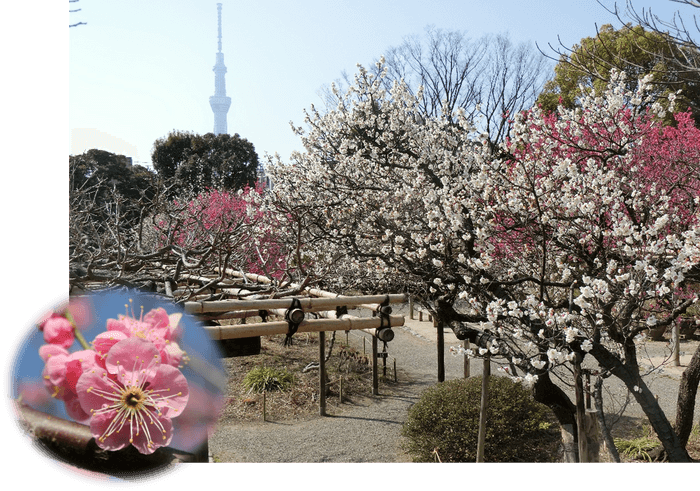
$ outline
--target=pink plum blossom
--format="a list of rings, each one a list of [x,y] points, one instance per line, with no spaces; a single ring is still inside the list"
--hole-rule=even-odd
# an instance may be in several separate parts
[[[185,354],[180,348],[176,341],[180,337],[182,329],[179,323],[183,314],[177,313],[168,315],[163,307],[152,310],[138,319],[127,315],[119,315],[117,319],[107,319],[107,332],[98,336],[96,349],[103,355],[109,350],[109,337],[107,333],[119,333],[128,337],[135,337],[149,341],[154,344],[160,352],[162,362],[177,367],[180,363]]]
[[[39,325],[39,329],[43,331],[44,339],[47,343],[58,345],[67,348],[73,344],[75,337],[74,339],[73,327],[69,320],[60,315],[53,313]]]
[[[45,360],[45,366],[42,374],[45,386],[53,398],[64,401],[66,409],[70,417],[80,422],[87,420],[91,416],[82,410],[77,400],[76,385],[84,371],[91,370],[98,366],[99,357],[94,350],[83,350],[72,353],[65,351],[61,352],[49,345],[45,345],[40,350],[40,354]]]
[[[129,337],[118,342],[110,348],[105,359],[105,368],[96,367],[81,376],[76,387],[82,410],[91,415],[90,427],[99,447],[108,450],[119,450],[131,444],[142,454],[151,454],[159,447],[168,445],[173,437],[171,419],[179,416],[187,405],[189,394],[187,381],[182,373],[175,367],[162,363],[160,351],[153,343],[139,337]]]

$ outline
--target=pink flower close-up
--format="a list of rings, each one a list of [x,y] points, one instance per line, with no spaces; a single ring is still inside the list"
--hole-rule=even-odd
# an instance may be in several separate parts
[[[82,350],[70,354],[62,348],[58,347],[52,348],[52,344],[40,347],[40,354],[45,361],[45,366],[42,374],[45,386],[53,398],[64,401],[68,415],[77,421],[82,422],[89,418],[89,414],[83,411],[77,401],[76,386],[84,371],[91,370],[98,366],[99,357],[94,350]]]
[[[182,333],[182,329],[179,324],[182,314],[177,313],[168,315],[163,307],[152,310],[138,319],[120,314],[117,319],[107,319],[107,333],[119,332],[129,337],[135,337],[149,341],[154,344],[159,351],[162,358],[160,362],[177,367],[185,354],[180,348],[176,341]],[[103,336],[99,341],[103,347],[107,337]],[[103,348],[96,348],[104,355]]]
[[[162,362],[160,351],[153,343],[138,337],[129,337],[116,343],[110,348],[104,361],[105,368],[96,367],[83,373],[77,384],[77,392],[82,410],[91,416],[90,428],[98,446],[106,450],[119,450],[131,444],[142,454],[151,454],[159,447],[168,445],[173,437],[171,419],[179,416],[187,405],[189,394],[187,379],[177,368]]]

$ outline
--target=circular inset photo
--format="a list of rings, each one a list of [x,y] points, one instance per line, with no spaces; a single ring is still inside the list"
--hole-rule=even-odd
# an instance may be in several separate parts
[[[208,433],[215,425],[224,400],[226,373],[221,361],[221,352],[199,323],[179,306],[156,296],[128,290],[93,293],[76,297],[49,311],[35,323],[17,353],[12,375],[15,406],[19,424],[45,454],[75,468],[125,478],[160,472],[180,462],[208,462]]]

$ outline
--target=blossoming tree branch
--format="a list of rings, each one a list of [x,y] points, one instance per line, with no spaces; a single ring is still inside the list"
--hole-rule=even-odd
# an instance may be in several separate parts
[[[575,406],[550,374],[571,372],[572,359],[594,360],[602,376],[616,376],[624,383],[644,410],[671,461],[688,461],[682,420],[673,427],[644,381],[638,361],[637,342],[651,325],[670,325],[698,300],[697,285],[700,280],[700,166],[700,133],[686,113],[677,113],[675,126],[663,127],[659,103],[645,110],[647,79],[640,80],[635,91],[625,90],[624,73],[616,73],[603,97],[582,99],[580,108],[546,114],[537,107],[511,116],[511,138],[499,146],[474,131],[474,124],[460,110],[427,119],[418,111],[420,92],[415,96],[399,81],[386,91],[380,60],[376,76],[361,67],[347,92],[333,91],[337,106],[324,114],[312,107],[306,118],[307,130],[296,128],[307,151],[293,155],[291,163],[274,162],[268,170],[276,186],[267,196],[270,209],[276,210],[285,242],[301,245],[298,261],[310,274],[325,278],[330,288],[370,288],[408,292],[432,312],[440,328],[449,325],[460,339],[472,339],[488,330],[490,340],[474,352],[499,360],[509,375],[533,386],[536,399],[549,405],[563,424],[575,424]],[[691,378],[681,391],[691,395],[690,418],[699,381]],[[692,362],[700,365],[698,352]]]

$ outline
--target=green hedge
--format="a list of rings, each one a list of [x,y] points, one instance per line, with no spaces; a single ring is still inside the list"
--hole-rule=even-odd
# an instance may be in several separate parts
[[[450,380],[436,385],[428,389],[417,403],[409,409],[407,420],[403,426],[404,448],[415,462],[431,462],[439,460],[443,462],[474,462],[476,458],[481,390],[481,376],[467,379]],[[548,407],[534,401],[530,393],[519,384],[504,377],[491,377],[489,384],[489,402],[487,416],[484,458],[486,462],[548,462],[556,460],[560,436]]]

